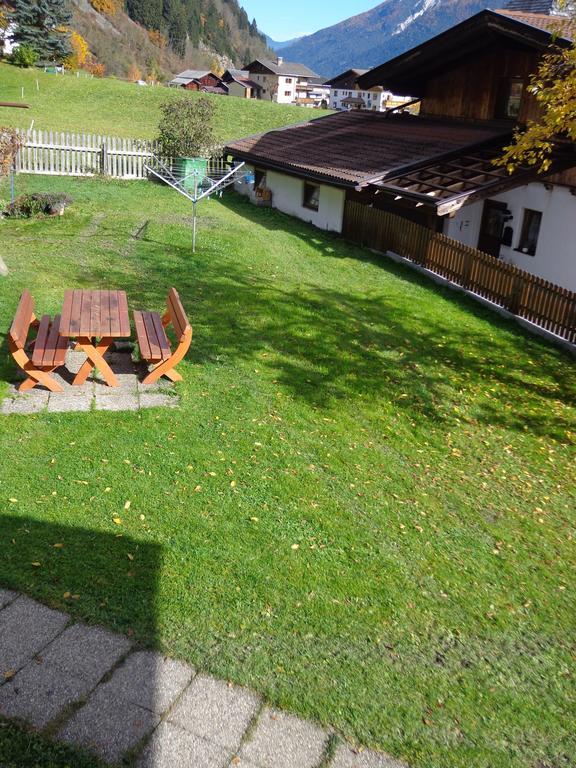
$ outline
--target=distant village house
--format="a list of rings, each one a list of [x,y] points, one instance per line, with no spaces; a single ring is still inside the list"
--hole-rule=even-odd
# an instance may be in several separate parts
[[[258,98],[284,104],[297,103],[297,99],[313,98],[309,94],[320,86],[321,79],[317,74],[304,65],[291,62],[285,62],[281,56],[275,61],[264,59],[256,59],[244,68],[249,72],[249,78],[260,86]]]
[[[409,97],[397,97],[379,85],[368,88],[361,88],[358,83],[358,79],[370,70],[353,68],[345,71],[325,82],[325,85],[329,87],[329,108],[337,110],[363,109],[373,111],[384,111],[391,108],[398,107],[410,101]]]

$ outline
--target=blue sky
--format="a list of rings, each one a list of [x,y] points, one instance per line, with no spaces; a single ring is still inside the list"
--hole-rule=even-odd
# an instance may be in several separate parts
[[[276,40],[281,41],[306,34],[310,34],[324,27],[329,26],[349,17],[370,9],[376,6],[380,0],[333,0],[329,2],[325,0],[291,0],[287,3],[279,0],[240,0],[250,18],[256,18],[259,29],[269,35]]]

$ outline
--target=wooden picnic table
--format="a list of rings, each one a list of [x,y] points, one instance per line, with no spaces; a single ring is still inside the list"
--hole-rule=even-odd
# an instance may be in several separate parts
[[[77,339],[77,347],[83,350],[88,358],[72,381],[75,386],[83,384],[93,369],[97,367],[109,386],[118,386],[118,381],[110,367],[104,359],[104,355],[115,338],[130,337],[130,324],[126,292],[115,290],[65,290],[59,330],[60,335]]]

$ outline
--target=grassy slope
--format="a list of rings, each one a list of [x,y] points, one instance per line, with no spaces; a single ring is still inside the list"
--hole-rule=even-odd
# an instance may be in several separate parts
[[[159,116],[159,104],[167,99],[182,96],[182,90],[160,87],[141,87],[134,84],[107,78],[99,79],[72,75],[58,76],[32,70],[21,69],[5,64],[0,64],[0,101],[21,101],[21,88],[24,87],[24,101],[32,108],[28,110],[3,108],[0,112],[0,124],[27,128],[34,119],[36,128],[97,133],[123,137],[152,138],[155,134]],[[216,127],[219,140],[224,141],[325,115],[325,111],[308,110],[301,107],[228,97],[210,96],[217,105]],[[197,98],[199,94],[188,94],[192,98]]]
[[[218,675],[255,687],[274,703],[338,728],[345,736],[388,751],[420,768],[527,768],[570,765],[576,746],[568,704],[572,689],[570,639],[574,634],[574,369],[569,358],[471,302],[298,221],[230,197],[202,206],[199,253],[191,256],[187,204],[169,190],[150,184],[20,177],[20,189],[67,189],[77,201],[62,219],[0,223],[9,276],[0,281],[0,329],[8,328],[21,288],[30,287],[42,311],[57,312],[65,286],[125,287],[132,306],[161,309],[168,286],[177,285],[194,324],[195,338],[189,359],[182,364],[182,410],[0,418],[0,503],[0,584],[22,589],[81,618],[133,633],[142,644],[157,646]],[[2,354],[4,380],[14,375],[7,353]],[[131,236],[148,219],[143,240]],[[76,601],[63,600],[64,591],[79,595]]]

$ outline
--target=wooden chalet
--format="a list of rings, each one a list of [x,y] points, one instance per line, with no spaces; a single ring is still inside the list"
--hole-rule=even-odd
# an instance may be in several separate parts
[[[573,144],[558,142],[550,172],[542,179],[533,167],[519,168],[512,174],[494,163],[512,139],[514,128],[539,117],[538,103],[527,87],[541,57],[552,45],[571,46],[567,18],[533,10],[535,0],[514,0],[513,7],[497,11],[485,10],[415,48],[357,77],[358,86],[366,90],[378,87],[421,100],[418,115],[353,111],[229,143],[227,151],[265,175],[275,206],[327,229],[337,230],[371,245],[364,232],[355,232],[354,221],[363,226],[358,206],[397,215],[576,291],[576,179],[576,152]],[[551,4],[538,0],[540,9]]]
[[[188,90],[215,93],[222,95],[228,95],[228,87],[222,78],[210,71],[202,70],[185,70],[175,77],[169,84],[170,87],[179,87]]]

